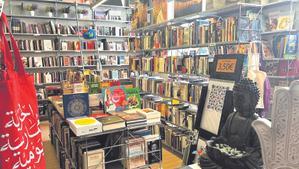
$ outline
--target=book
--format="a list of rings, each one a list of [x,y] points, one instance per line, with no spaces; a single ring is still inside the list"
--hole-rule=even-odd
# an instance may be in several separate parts
[[[96,149],[98,150],[95,150],[84,152],[83,157],[83,169],[105,169],[105,154],[104,150],[100,149]]]
[[[52,51],[53,49],[52,40],[43,40],[43,44],[45,52],[46,51]]]
[[[297,54],[296,56],[298,50],[299,36],[298,34],[293,34],[295,35],[286,35],[286,41],[284,51],[284,55],[283,55],[285,59],[295,59],[297,58]]]
[[[125,89],[126,99],[128,103],[128,108],[131,109],[137,108],[141,108],[141,103],[140,92],[139,88],[127,88]]]
[[[116,129],[124,128],[126,127],[125,122],[122,118],[121,118],[117,116],[112,115],[108,116],[99,118],[96,119],[99,121],[100,121],[103,127],[103,131],[113,130]]]
[[[104,105],[106,112],[110,112],[126,110],[128,107],[128,103],[127,98],[125,92],[125,88],[122,86],[114,86],[116,87],[105,88],[107,89],[102,89],[103,96],[104,100]]]
[[[145,141],[145,145],[146,159],[146,163],[149,164],[157,163],[161,161],[162,160],[162,156],[160,140],[160,136],[158,135],[146,135],[148,136],[143,136],[143,137]]]
[[[67,121],[71,129],[74,133],[77,136],[81,136],[96,133],[102,132],[102,124],[95,119],[96,118],[90,117],[86,117],[87,116],[83,117],[79,117],[71,118],[67,118]]]
[[[63,102],[64,116],[65,118],[83,116],[88,116],[89,114],[89,100],[88,93],[79,93],[77,94],[71,94],[63,95]]]

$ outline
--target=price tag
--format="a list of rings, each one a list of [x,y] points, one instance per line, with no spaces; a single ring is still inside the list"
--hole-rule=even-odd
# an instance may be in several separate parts
[[[40,36],[40,34],[33,34],[33,36]]]
[[[234,73],[235,71],[237,60],[238,59],[220,59],[219,61],[218,59],[216,70],[216,72],[223,73]]]

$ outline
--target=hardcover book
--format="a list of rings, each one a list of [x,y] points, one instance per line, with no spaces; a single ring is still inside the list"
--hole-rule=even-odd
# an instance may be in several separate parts
[[[102,132],[102,124],[95,119],[96,118],[90,117],[78,117],[74,118],[67,118],[67,122],[68,122],[71,129],[77,137],[78,136],[86,135],[90,134]]]
[[[131,109],[137,108],[141,108],[141,101],[140,92],[139,88],[127,88],[125,89],[126,99],[128,103],[128,108]]]
[[[124,128],[126,127],[125,122],[123,119],[117,116],[111,115],[112,116],[100,117],[102,118],[97,118],[97,120],[101,122],[103,126],[103,131],[107,131],[117,129]]]
[[[121,111],[126,110],[128,107],[128,103],[125,92],[125,88],[122,86],[117,86],[108,88],[102,90],[104,100],[104,105],[106,112],[110,112]]]
[[[89,114],[89,98],[88,93],[79,93],[77,94],[71,94],[63,95],[63,102],[64,116],[65,118],[83,116],[88,116]]]

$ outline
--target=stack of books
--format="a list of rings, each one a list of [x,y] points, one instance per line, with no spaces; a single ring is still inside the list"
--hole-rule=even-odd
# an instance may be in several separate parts
[[[84,117],[67,118],[67,121],[70,127],[70,128],[76,136],[80,136],[97,133],[102,132],[102,124],[94,118],[93,117],[89,117],[83,116]]]
[[[161,116],[161,113],[158,111],[154,110],[150,108],[144,108],[146,109],[138,110],[136,111],[146,117],[147,123],[148,124],[153,124],[160,123],[161,119],[160,120]]]
[[[120,117],[126,121],[126,126],[129,127],[134,127],[143,126],[147,125],[147,121],[144,116],[140,115],[134,108],[133,110],[129,110],[122,112],[114,112],[110,114],[118,116]]]
[[[103,131],[107,131],[116,129],[125,128],[126,126],[125,121],[121,118],[117,116],[109,115],[109,116],[97,118],[97,119],[102,125],[102,127]]]

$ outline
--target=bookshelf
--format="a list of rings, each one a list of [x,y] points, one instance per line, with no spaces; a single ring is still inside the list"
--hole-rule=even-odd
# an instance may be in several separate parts
[[[124,64],[109,66],[103,65],[98,61],[99,57],[104,55],[109,56],[127,56],[127,40],[129,36],[128,31],[130,24],[130,12],[131,8],[127,7],[108,5],[100,6],[95,9],[91,9],[90,4],[86,4],[75,2],[66,2],[58,0],[12,0],[5,4],[4,10],[8,17],[10,24],[13,28],[11,30],[15,38],[20,41],[19,46],[27,47],[27,50],[20,50],[21,55],[27,59],[40,60],[44,61],[45,59],[50,58],[56,63],[60,57],[64,58],[68,57],[73,58],[81,56],[80,63],[72,64],[56,64],[49,66],[44,66],[41,62],[39,66],[30,66],[25,70],[38,76],[42,75],[51,75],[54,81],[40,82],[42,84],[36,84],[37,90],[42,91],[45,86],[57,85],[64,80],[63,73],[70,69],[77,70],[91,69],[99,73],[103,70],[110,69],[117,69],[128,70],[128,66]],[[105,31],[111,32],[113,27],[114,33],[109,35],[97,33],[96,38],[88,40],[83,38],[82,30],[92,28],[96,29],[98,27],[106,27]],[[105,10],[110,10],[104,18],[98,19],[94,11]],[[73,42],[75,47],[64,49],[63,42]],[[37,7],[33,14],[29,11],[25,10],[29,5],[36,5]],[[106,42],[114,43],[112,48],[103,48],[103,39]],[[45,41],[51,41],[52,45],[49,50],[44,50]],[[79,14],[79,10],[86,10],[88,14]],[[120,80],[125,80],[128,76],[124,77],[119,77]],[[38,49],[31,44],[37,43]],[[63,13],[69,7],[67,15]],[[88,61],[91,56],[95,60]],[[117,48],[117,43],[123,48]],[[115,33],[119,29],[122,33]],[[80,48],[75,48],[78,43]],[[90,49],[87,44],[92,44]],[[113,18],[112,15],[120,15]],[[51,13],[48,11],[51,7]],[[106,45],[110,47],[111,43]],[[71,45],[67,43],[68,47]]]
[[[264,16],[262,19],[262,30],[261,34],[262,48],[262,64],[259,68],[267,73],[271,86],[270,106],[272,107],[273,100],[273,96],[275,89],[279,86],[287,87],[294,80],[299,80],[299,63],[299,50],[298,45],[299,29],[298,20],[297,16],[299,11],[299,5],[298,1],[290,0],[285,0],[287,1],[276,2],[265,5],[262,8],[262,15]],[[288,20],[284,26],[280,25],[284,19]],[[269,112],[266,118],[272,119]],[[277,20],[277,25],[273,22]]]

